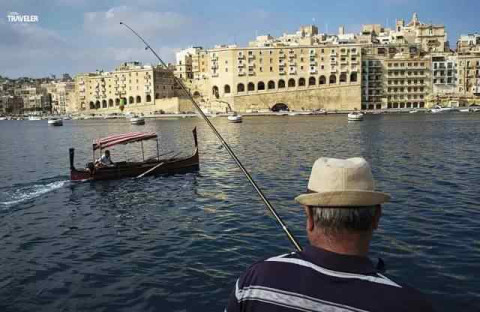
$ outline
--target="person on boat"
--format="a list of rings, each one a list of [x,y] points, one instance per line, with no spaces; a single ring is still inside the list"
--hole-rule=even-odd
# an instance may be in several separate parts
[[[382,274],[381,261],[376,267],[368,257],[369,247],[373,233],[377,229],[382,212],[382,204],[390,199],[390,195],[374,190],[374,181],[369,164],[362,158],[339,159],[329,158],[319,158],[314,164],[310,176],[307,193],[297,196],[296,201],[303,206],[306,217],[306,232],[310,245],[301,252],[294,252],[270,258],[253,264],[239,278],[230,297],[226,311],[230,312],[243,311],[406,311],[433,311],[432,305],[419,291],[391,280]]]
[[[97,160],[95,165],[100,168],[103,167],[114,167],[115,165],[112,161],[110,156],[110,152],[109,150],[105,150],[104,154]]]

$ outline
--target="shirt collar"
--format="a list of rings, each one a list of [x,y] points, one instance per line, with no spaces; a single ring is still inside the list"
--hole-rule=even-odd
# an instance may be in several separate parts
[[[337,271],[352,273],[367,274],[375,274],[377,271],[369,257],[349,255],[344,255],[332,252],[313,246],[307,246],[301,254],[309,261],[315,264],[325,268]]]

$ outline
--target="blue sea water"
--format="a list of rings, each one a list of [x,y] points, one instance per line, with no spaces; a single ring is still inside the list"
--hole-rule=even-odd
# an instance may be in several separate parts
[[[294,250],[292,246],[233,162],[203,121],[195,118],[147,121],[146,126],[133,126],[124,120],[96,120],[64,121],[64,127],[48,127],[45,121],[0,121],[0,311],[222,311],[237,278],[250,264],[261,259]],[[384,206],[383,217],[372,243],[371,256],[383,258],[387,266],[387,276],[420,289],[430,297],[438,311],[478,311],[480,307],[480,283],[476,276],[480,270],[480,165],[480,114],[451,114],[433,115],[420,113],[403,115],[369,115],[363,122],[349,123],[344,116],[246,117],[242,124],[229,124],[225,118],[212,119],[302,245],[307,245],[302,210],[292,199],[305,190],[311,167],[316,158],[323,156],[344,158],[362,155],[371,163],[378,189],[391,193],[393,200]],[[92,159],[91,143],[94,138],[129,131],[154,131],[160,134],[161,152],[180,151],[187,156],[193,149],[191,129],[198,127],[201,164],[200,172],[181,175],[112,181],[71,183],[69,179],[68,147],[76,147],[76,164],[79,168]],[[141,158],[140,144],[111,148],[113,161]],[[154,142],[145,143],[147,153],[154,154],[157,150]]]

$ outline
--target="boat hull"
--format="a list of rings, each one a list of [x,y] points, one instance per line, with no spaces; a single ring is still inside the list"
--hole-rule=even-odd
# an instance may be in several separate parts
[[[194,172],[199,170],[199,164],[198,149],[196,149],[195,153],[190,157],[178,159],[163,160],[143,163],[118,163],[115,167],[97,168],[93,168],[93,170],[85,169],[71,169],[70,178],[72,181],[87,180],[112,180],[131,177],[137,177],[150,170],[145,176],[154,175],[166,175],[182,173]],[[153,169],[156,165],[160,165],[157,168]]]

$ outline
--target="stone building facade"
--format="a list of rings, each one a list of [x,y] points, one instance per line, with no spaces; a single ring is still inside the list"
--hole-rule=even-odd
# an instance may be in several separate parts
[[[114,71],[110,72],[99,71],[92,73],[79,74],[75,78],[75,99],[74,104],[76,108],[70,110],[90,114],[105,114],[126,112],[141,113],[145,113],[178,112],[184,109],[192,110],[181,105],[181,100],[175,99],[179,93],[175,86],[173,71],[159,66],[143,65],[138,62],[128,62],[120,65]]]

